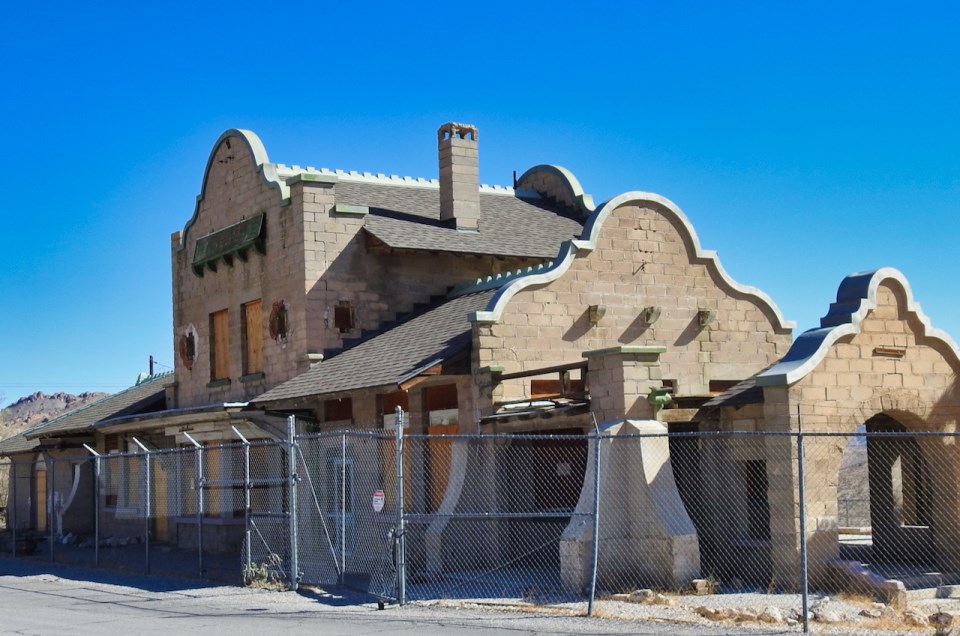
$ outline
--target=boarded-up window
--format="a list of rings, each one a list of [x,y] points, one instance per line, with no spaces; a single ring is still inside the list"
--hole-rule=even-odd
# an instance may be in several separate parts
[[[425,408],[428,412],[438,410],[454,409],[458,407],[458,403],[457,388],[456,384],[446,384],[448,385],[432,386],[424,389],[423,397]]]
[[[531,393],[530,397],[534,400],[538,399],[551,398],[564,395],[573,395],[582,394],[585,389],[584,381],[580,379],[566,379],[565,381],[544,379],[535,379],[531,381]]]
[[[121,440],[119,434],[106,434],[104,437],[104,449],[105,453],[119,452],[121,447]]]
[[[335,422],[352,420],[352,398],[330,399],[324,402],[324,422]]]
[[[229,341],[228,318],[228,310],[224,309],[210,314],[210,329],[211,339],[210,354],[211,380],[214,381],[229,378]]]
[[[243,374],[251,374],[263,371],[263,337],[261,306],[261,300],[257,300],[242,305],[243,318],[242,329],[243,349]]]

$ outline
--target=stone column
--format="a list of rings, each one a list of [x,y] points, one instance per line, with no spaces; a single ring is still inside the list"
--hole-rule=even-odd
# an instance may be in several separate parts
[[[591,408],[599,423],[625,419],[654,419],[654,411],[647,399],[650,389],[662,387],[662,378],[659,356],[666,351],[665,347],[622,346],[585,352],[582,356],[588,359],[587,381],[591,398]]]

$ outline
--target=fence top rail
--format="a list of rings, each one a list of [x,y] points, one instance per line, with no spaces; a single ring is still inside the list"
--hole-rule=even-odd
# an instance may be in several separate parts
[[[396,439],[396,431],[383,429],[342,429],[340,430],[298,434],[295,436],[297,441],[306,440],[333,439],[338,439],[345,436],[355,438]]]
[[[696,431],[622,434],[610,435],[600,431],[600,438],[605,441],[615,440],[666,438],[670,439],[753,438],[938,438],[949,439],[960,438],[960,432],[928,431],[868,431],[859,430],[850,432],[816,431]],[[598,439],[595,431],[578,435],[507,433],[485,434],[407,434],[403,437],[409,441],[434,440],[447,440],[453,442],[512,442],[546,440],[569,441],[581,440],[588,441]],[[327,432],[295,436],[298,441],[311,440],[370,439],[395,440],[394,431],[375,430]],[[188,446],[154,449],[147,451],[126,451],[100,455],[100,461],[143,458],[149,456],[163,456],[179,454],[192,455],[201,449]],[[88,454],[64,457],[46,457],[42,459],[19,460],[12,458],[0,458],[0,465],[12,466],[31,465],[39,461],[50,463],[68,462],[77,464],[95,461],[95,457]],[[257,447],[286,448],[289,443],[284,440],[256,440],[246,443],[232,442],[222,445],[201,447],[205,451],[228,450],[240,450],[246,446]]]
[[[857,437],[867,438],[872,437],[926,437],[955,438],[960,437],[960,432],[918,431],[868,431],[834,432],[814,431],[696,431],[618,434],[607,434],[601,430],[600,437],[604,439],[661,438],[698,438],[757,437],[761,438],[772,437],[797,438],[832,437],[842,438]],[[474,440],[481,441],[504,440],[514,441],[527,440],[594,440],[597,436],[595,432],[579,434],[501,433],[490,434],[484,433],[434,434],[413,433],[404,435],[405,440],[436,440],[467,441]],[[367,433],[359,435],[348,431],[335,434],[311,434],[297,437],[298,439],[339,438],[345,435],[349,437],[375,437],[391,440],[396,438],[392,431],[375,435]]]

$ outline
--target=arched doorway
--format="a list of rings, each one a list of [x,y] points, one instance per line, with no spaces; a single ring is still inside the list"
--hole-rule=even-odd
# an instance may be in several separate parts
[[[905,426],[895,418],[881,413],[866,421],[870,519],[872,531],[872,560],[877,563],[899,563],[917,565],[929,565],[935,562],[933,538],[931,526],[932,516],[933,484],[930,475],[930,468],[916,437],[909,435]]]

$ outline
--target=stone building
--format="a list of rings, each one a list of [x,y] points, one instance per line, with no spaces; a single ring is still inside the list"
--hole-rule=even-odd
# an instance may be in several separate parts
[[[164,387],[164,407],[101,420],[86,440],[103,453],[124,446],[134,434],[157,449],[236,440],[236,429],[249,439],[283,439],[286,415],[297,415],[303,433],[351,428],[391,429],[396,406],[408,413],[409,433],[550,433],[572,437],[530,441],[540,449],[532,463],[476,466],[465,453],[423,455],[413,469],[428,487],[410,494],[411,507],[425,512],[452,512],[521,483],[533,485],[524,506],[547,510],[587,505],[593,486],[592,451],[580,435],[598,426],[610,436],[654,435],[603,448],[601,484],[607,502],[629,502],[603,511],[602,549],[601,578],[631,572],[647,583],[676,588],[714,568],[735,571],[730,548],[748,546],[763,555],[764,573],[792,586],[798,541],[796,448],[785,438],[703,447],[665,433],[705,431],[799,431],[801,403],[804,429],[943,431],[955,428],[957,346],[922,314],[903,275],[891,268],[847,277],[821,327],[793,339],[793,326],[764,292],[731,280],[714,252],[704,250],[689,220],[671,200],[648,192],[627,192],[597,205],[568,170],[547,164],[530,168],[509,187],[480,185],[478,130],[449,122],[438,129],[439,181],[273,164],[256,134],[229,129],[213,145],[192,217],[171,238],[175,371]],[[916,477],[899,482],[899,521],[882,507],[895,498],[883,478],[892,462],[915,467],[933,461],[955,463],[949,443],[900,440],[871,447],[871,516],[878,550],[911,541],[953,568],[956,523],[923,526],[925,505],[960,512],[952,487]],[[818,522],[808,529],[814,573],[822,571],[838,557],[836,480],[808,497]],[[584,584],[591,528],[565,517],[536,532],[554,533],[561,547],[556,557],[566,586],[577,588]],[[412,558],[427,573],[443,568],[449,520],[441,515],[422,528],[426,550]],[[477,553],[510,550],[510,541],[491,533],[471,548]],[[842,452],[820,452],[817,471],[838,473]],[[226,528],[236,511],[226,502],[217,509]]]

